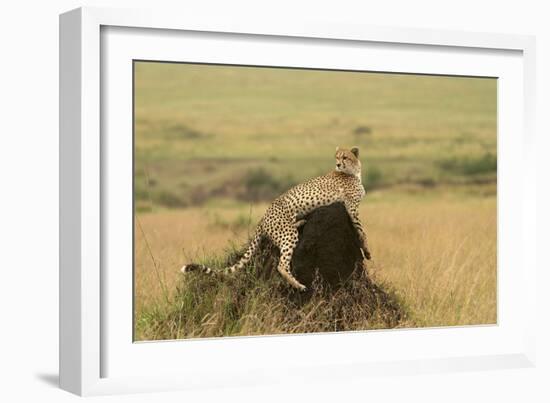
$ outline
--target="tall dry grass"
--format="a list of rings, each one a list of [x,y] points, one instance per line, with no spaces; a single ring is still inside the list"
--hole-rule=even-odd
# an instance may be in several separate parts
[[[396,292],[407,305],[410,315],[408,326],[446,326],[496,323],[497,246],[496,229],[496,201],[494,197],[484,198],[456,198],[448,197],[424,203],[420,200],[410,200],[406,203],[375,203],[365,206],[363,211],[367,219],[374,259],[373,272],[377,277],[391,283]]]
[[[249,273],[235,281],[181,276],[178,269],[186,262],[199,261],[222,265],[226,255],[242,244],[265,209],[265,205],[244,206],[237,205],[142,214],[137,215],[136,244],[136,334],[138,340],[189,337],[319,331],[330,330],[359,330],[394,326],[405,327],[449,326],[496,323],[496,197],[462,192],[427,191],[419,193],[382,191],[369,194],[360,211],[368,232],[373,259],[368,268],[370,277],[394,297],[389,303],[400,302],[399,322],[395,316],[383,318],[386,307],[375,305],[373,310],[362,311],[370,288],[361,289],[366,283],[356,282],[337,297],[331,297],[321,294],[302,306],[290,305],[286,294],[279,290],[286,285],[276,276],[263,282]],[[347,321],[336,326],[332,322],[342,317],[341,306],[347,306]],[[245,299],[234,298],[242,293]]]

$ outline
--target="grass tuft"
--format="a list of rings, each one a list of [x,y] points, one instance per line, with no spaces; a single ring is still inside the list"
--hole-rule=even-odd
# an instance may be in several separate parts
[[[385,287],[372,281],[363,270],[359,270],[335,292],[328,291],[319,280],[315,282],[310,293],[304,295],[292,289],[278,276],[261,276],[254,267],[249,267],[237,274],[228,276],[218,274],[209,276],[199,273],[190,273],[181,280],[173,297],[162,312],[157,307],[143,314],[137,324],[139,338],[144,340],[209,337],[326,332],[388,328],[397,327],[407,315],[392,292],[388,292]]]

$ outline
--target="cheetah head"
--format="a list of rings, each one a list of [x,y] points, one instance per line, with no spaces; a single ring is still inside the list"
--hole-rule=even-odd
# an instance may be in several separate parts
[[[346,173],[350,175],[361,176],[361,163],[359,160],[359,151],[358,147],[353,147],[350,149],[346,149],[338,147],[337,146],[335,155],[336,161],[336,171]]]

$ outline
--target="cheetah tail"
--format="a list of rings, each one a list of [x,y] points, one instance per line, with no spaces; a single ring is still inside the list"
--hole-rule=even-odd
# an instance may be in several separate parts
[[[207,266],[199,264],[192,264],[185,265],[179,270],[183,273],[186,273],[194,271],[199,271],[205,274],[226,273],[232,273],[243,268],[251,259],[255,253],[257,249],[261,239],[261,231],[259,227],[258,227],[255,234],[243,256],[233,265],[222,269],[213,269]]]

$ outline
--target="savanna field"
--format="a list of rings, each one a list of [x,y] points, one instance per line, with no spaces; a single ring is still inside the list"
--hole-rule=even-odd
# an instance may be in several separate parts
[[[496,79],[487,79],[195,65],[139,62],[135,64],[135,339],[142,340],[391,328],[447,326],[496,323]],[[365,297],[365,278],[356,278],[335,294],[319,292],[306,302],[297,302],[278,273],[267,278],[256,275],[255,268],[223,280],[195,275],[182,276],[178,269],[185,263],[196,262],[222,267],[247,241],[271,200],[295,184],[333,169],[335,146],[359,146],[367,197],[361,203],[360,216],[368,234],[373,260],[367,263],[370,282],[385,292],[389,299]]]

